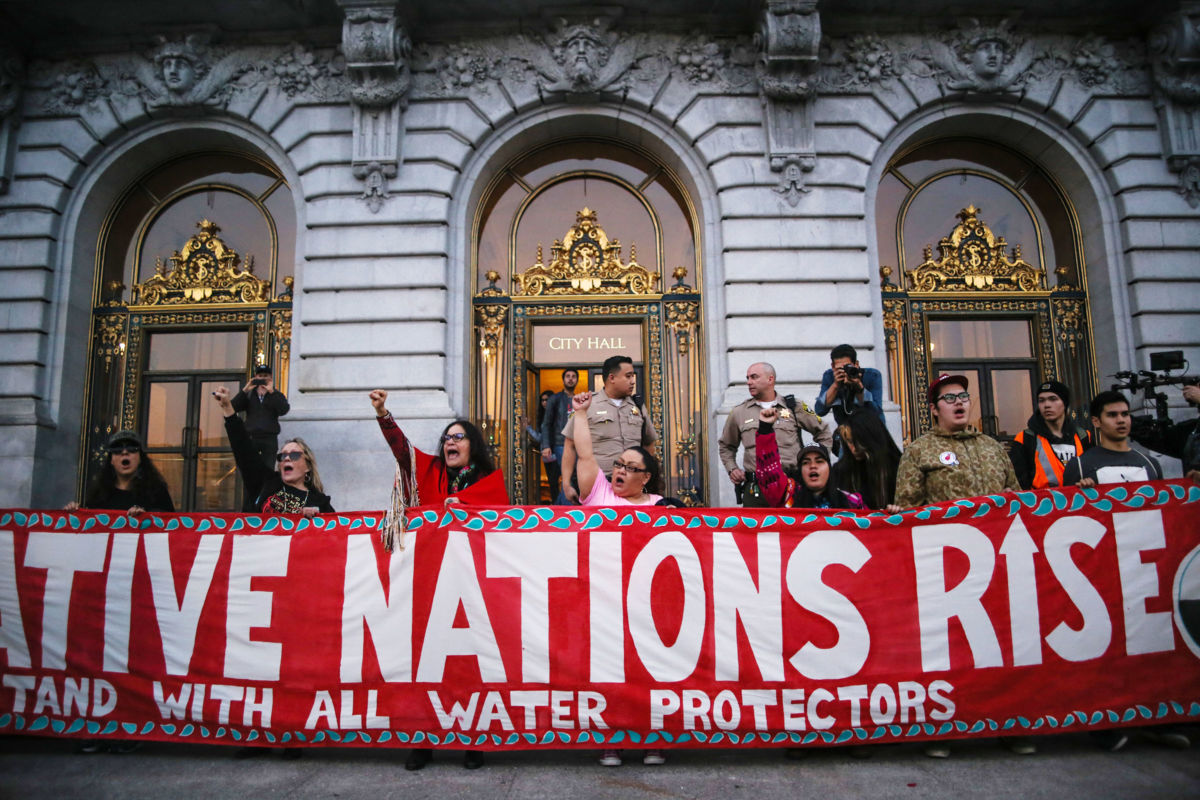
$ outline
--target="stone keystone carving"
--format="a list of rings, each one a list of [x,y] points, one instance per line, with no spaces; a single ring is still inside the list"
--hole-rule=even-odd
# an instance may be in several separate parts
[[[398,173],[403,132],[403,115],[411,82],[410,64],[411,42],[397,17],[394,0],[337,0],[344,11],[343,44],[347,72],[352,82],[350,97],[353,108],[353,173],[367,184],[362,196],[372,214],[376,213],[388,196],[387,181]]]
[[[813,79],[817,66],[821,32],[816,0],[767,0],[756,39],[760,51],[759,68],[760,96],[764,110],[770,170],[782,174],[776,190],[794,207],[802,195],[810,191],[804,177],[815,168],[816,161],[813,113],[815,90]]]
[[[7,193],[11,184],[14,158],[16,150],[16,134],[21,118],[20,106],[25,78],[25,73],[23,61],[19,54],[7,48],[1,48],[0,53],[0,194]]]
[[[1200,2],[1182,3],[1179,12],[1172,15],[1151,33],[1148,43],[1160,129],[1168,168],[1180,176],[1180,192],[1192,208],[1200,205]]]
[[[148,108],[208,106],[221,105],[228,97],[234,85],[234,79],[245,69],[246,61],[240,54],[234,53],[218,57],[210,48],[208,35],[194,32],[178,42],[159,35],[157,45],[147,60],[138,59],[132,68],[132,74],[122,76],[129,85],[128,92],[143,97]]]
[[[973,19],[949,37],[948,43],[932,38],[928,43],[930,57],[944,86],[951,91],[990,93],[1016,92],[1028,76],[1027,70],[1035,58],[1035,46],[1009,30],[1010,20],[1004,20],[997,24],[984,25]]]

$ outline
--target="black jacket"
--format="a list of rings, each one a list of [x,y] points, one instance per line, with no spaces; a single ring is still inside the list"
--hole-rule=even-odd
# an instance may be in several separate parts
[[[1032,487],[1036,470],[1035,464],[1039,439],[1045,439],[1051,444],[1073,444],[1077,434],[1085,452],[1094,445],[1090,431],[1077,427],[1069,415],[1064,419],[1062,436],[1053,435],[1039,412],[1035,411],[1027,422],[1027,428],[1018,434],[1009,447],[1009,453],[1020,487],[1027,489]]]
[[[250,439],[243,421],[235,414],[225,417],[225,428],[238,469],[244,483],[246,499],[242,508],[243,512],[261,512],[266,499],[283,488],[283,480],[279,473],[266,467]],[[317,507],[321,513],[334,513],[328,496],[311,487],[307,505]]]
[[[540,444],[541,448],[555,448],[564,446],[564,437],[562,433],[571,410],[571,395],[564,390],[557,393],[548,399],[541,427],[541,433]]]
[[[270,391],[260,398],[256,389],[252,388],[249,392],[244,390],[236,393],[230,400],[235,412],[245,412],[245,426],[250,435],[278,435],[280,431],[278,418],[288,413],[290,406],[285,395],[278,391]]]

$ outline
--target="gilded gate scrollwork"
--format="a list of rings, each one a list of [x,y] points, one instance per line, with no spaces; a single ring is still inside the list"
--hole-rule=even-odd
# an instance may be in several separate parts
[[[893,282],[893,266],[880,266],[882,310],[892,395],[905,411],[902,418],[904,439],[913,439],[933,423],[924,397],[932,377],[933,356],[928,342],[930,317],[1016,317],[1030,320],[1039,379],[1059,379],[1076,388],[1076,398],[1089,398],[1095,389],[1094,361],[1088,335],[1090,329],[1086,293],[1064,280],[1065,268],[1055,270],[1060,280],[1053,289],[1048,289],[1045,269],[1024,261],[1020,243],[1010,247],[1003,237],[996,236],[981,217],[981,210],[970,204],[956,215],[959,222],[938,244],[938,257],[934,258],[931,246],[925,246],[923,263],[903,273],[902,286]]]

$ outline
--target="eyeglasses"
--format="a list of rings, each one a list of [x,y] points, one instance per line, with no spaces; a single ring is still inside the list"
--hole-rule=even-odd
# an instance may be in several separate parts
[[[935,398],[939,401],[943,401],[949,404],[952,404],[958,402],[968,402],[971,396],[969,392],[964,391],[959,393],[947,393]]]
[[[139,447],[132,445],[127,445],[123,446],[119,446],[111,447],[107,450],[110,455],[125,455],[134,454],[139,452]]]
[[[613,470],[620,469],[632,473],[649,473],[648,469],[631,465],[618,460],[613,462]]]
[[[303,451],[296,450],[294,451],[280,452],[276,454],[276,459],[278,462],[293,461],[298,461],[304,457]]]
[[[444,434],[442,438],[444,442],[459,442],[466,438],[466,434],[462,432],[450,433]]]

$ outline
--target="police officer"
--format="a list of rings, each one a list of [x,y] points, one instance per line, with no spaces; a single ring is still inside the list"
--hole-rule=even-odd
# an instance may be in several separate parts
[[[611,475],[613,463],[626,449],[639,444],[652,452],[658,436],[645,408],[636,401],[636,376],[632,360],[626,356],[612,356],[605,361],[602,368],[604,383],[602,391],[592,393],[593,399],[586,411],[595,457],[600,469],[606,476]],[[563,494],[570,503],[579,503],[578,491],[573,485],[576,457],[573,441],[573,418],[568,420],[562,431],[564,438],[562,477]]]
[[[737,490],[740,503],[747,506],[762,505],[755,483],[755,437],[758,429],[760,409],[774,407],[780,410],[774,428],[781,464],[785,472],[794,473],[798,468],[798,456],[802,445],[800,429],[808,431],[818,443],[830,448],[833,442],[830,428],[803,402],[798,403],[790,396],[780,396],[775,389],[776,372],[773,366],[763,361],[749,366],[746,375],[747,385],[751,396],[732,410],[717,444],[721,461]],[[737,465],[736,456],[739,445],[743,448],[742,466]]]

